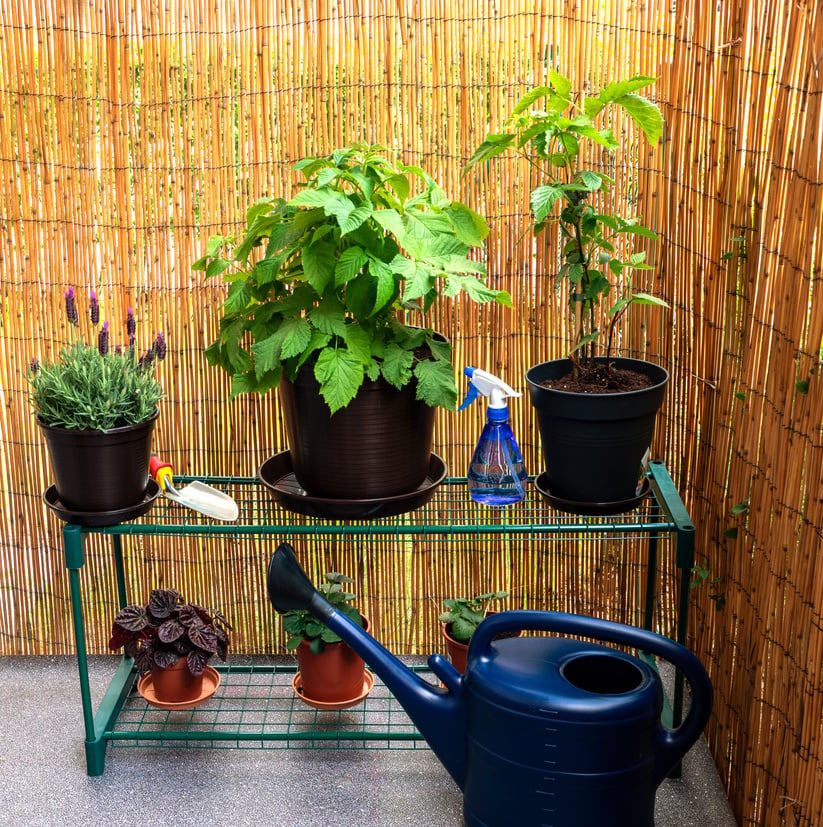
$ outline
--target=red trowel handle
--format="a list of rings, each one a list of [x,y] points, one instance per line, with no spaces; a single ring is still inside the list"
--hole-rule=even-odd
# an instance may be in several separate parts
[[[168,487],[173,488],[172,468],[171,464],[163,461],[156,455],[152,454],[150,458],[149,468],[151,476],[160,486],[164,491]]]

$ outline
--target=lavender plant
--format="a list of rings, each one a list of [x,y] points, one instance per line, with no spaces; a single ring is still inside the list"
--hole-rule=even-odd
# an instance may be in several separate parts
[[[65,294],[66,319],[75,332],[73,342],[63,346],[55,361],[42,362],[32,359],[27,376],[30,403],[40,422],[48,426],[80,430],[109,430],[113,428],[137,424],[150,418],[163,395],[163,389],[154,377],[154,366],[165,357],[167,346],[162,332],[157,334],[151,346],[139,356],[135,346],[136,323],[129,307],[127,321],[128,346],[112,346],[109,322],[105,320],[96,335],[97,346],[85,343],[81,329],[74,288],[69,287]],[[100,322],[100,306],[96,295],[92,291],[89,306],[89,320],[94,330]]]

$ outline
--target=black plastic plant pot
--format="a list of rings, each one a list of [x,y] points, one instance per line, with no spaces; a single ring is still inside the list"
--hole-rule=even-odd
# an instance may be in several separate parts
[[[664,368],[646,361],[624,358],[610,360],[618,368],[647,375],[655,383],[649,388],[624,393],[596,394],[573,393],[542,387],[542,381],[561,378],[569,372],[571,365],[569,358],[537,364],[526,372],[526,377],[532,404],[536,411],[549,491],[557,499],[580,504],[604,504],[627,502],[636,496],[643,457],[652,440],[657,412],[662,405],[669,374]]]
[[[320,393],[319,384],[310,369],[303,368],[294,383],[284,378],[280,383],[279,392],[294,473],[301,486],[311,495],[352,500],[394,496],[414,491],[426,477],[430,469],[435,415],[434,409],[415,398],[415,383],[398,390],[383,380],[374,381],[366,380],[356,396],[348,406],[332,414]]]
[[[135,425],[119,427],[105,431],[93,430],[75,430],[48,426],[38,421],[47,443],[57,492],[62,505],[77,512],[98,513],[120,510],[138,504],[144,498],[149,477],[149,464],[153,429],[159,412],[155,411],[151,418]]]

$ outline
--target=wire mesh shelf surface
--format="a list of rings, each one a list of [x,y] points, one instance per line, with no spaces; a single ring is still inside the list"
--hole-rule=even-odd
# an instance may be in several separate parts
[[[648,536],[649,531],[673,531],[675,526],[654,490],[637,507],[623,514],[603,516],[585,516],[559,511],[548,504],[532,484],[527,486],[527,496],[522,502],[504,509],[478,505],[469,498],[464,478],[448,478],[435,491],[430,502],[416,510],[395,516],[366,520],[327,520],[298,514],[276,503],[266,488],[255,478],[203,477],[202,481],[225,492],[237,502],[240,510],[238,520],[233,523],[219,523],[161,497],[156,500],[150,511],[138,519],[115,526],[88,530],[112,534],[293,535],[303,534],[412,535],[442,534],[455,535],[521,534],[531,536],[584,533],[590,534]],[[179,482],[184,485],[190,478],[180,477]]]
[[[150,706],[135,690],[126,700],[116,721],[104,736],[115,746],[195,748],[354,749],[407,749],[426,748],[425,742],[405,712],[377,675],[372,690],[363,702],[344,710],[316,710],[297,697],[291,683],[297,667],[285,662],[260,665],[217,665],[221,680],[215,695],[202,705],[186,711],[168,711]],[[417,663],[409,667],[433,683],[437,681],[423,664]]]

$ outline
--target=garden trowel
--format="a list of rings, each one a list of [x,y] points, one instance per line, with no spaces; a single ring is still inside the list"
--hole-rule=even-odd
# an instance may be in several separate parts
[[[184,487],[179,489],[174,486],[172,476],[172,466],[153,454],[150,459],[150,473],[160,487],[164,495],[169,499],[193,510],[215,519],[232,522],[238,519],[239,510],[235,501],[228,495],[198,480],[194,480]]]

